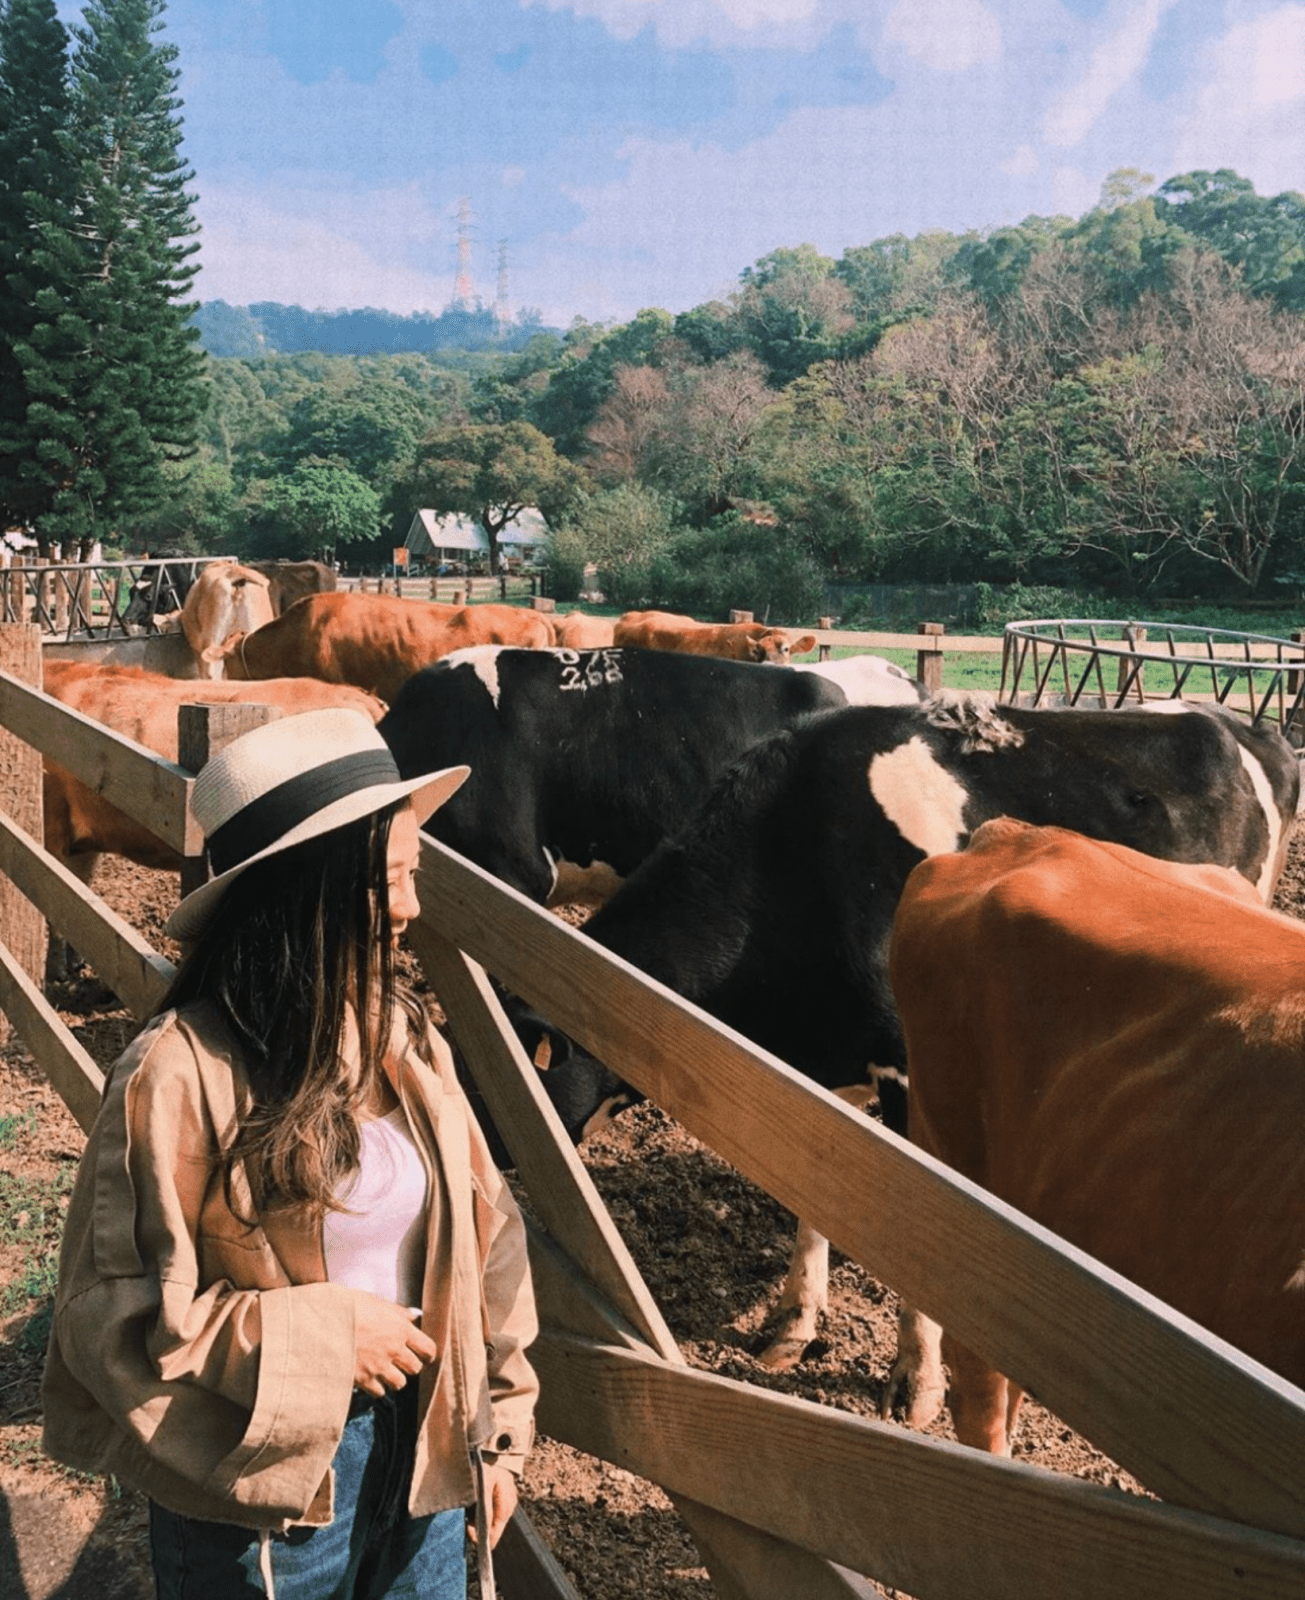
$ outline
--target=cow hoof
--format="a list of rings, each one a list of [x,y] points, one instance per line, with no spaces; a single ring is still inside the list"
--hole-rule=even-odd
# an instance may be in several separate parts
[[[898,1362],[891,1370],[880,1402],[880,1417],[882,1421],[895,1421],[916,1430],[923,1430],[942,1412],[946,1397],[945,1380],[925,1380],[916,1368]]]
[[[805,1338],[778,1338],[757,1355],[759,1364],[771,1371],[786,1371],[792,1369],[801,1363],[812,1342]]]

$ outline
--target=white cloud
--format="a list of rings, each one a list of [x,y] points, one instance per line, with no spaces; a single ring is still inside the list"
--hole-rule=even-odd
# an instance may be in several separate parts
[[[759,33],[772,37],[778,30],[791,30],[813,22],[817,12],[826,8],[829,0],[521,0],[522,6],[541,5],[551,11],[566,10],[599,20],[615,37],[627,40],[652,23],[662,44],[673,47],[685,47],[705,40],[714,44],[738,42],[740,34]],[[843,0],[834,9],[843,10]]]
[[[195,287],[200,298],[238,304],[261,300],[332,309],[368,306],[404,312],[441,309],[451,298],[453,272],[445,267],[447,223],[408,188],[353,195],[304,188],[280,193],[261,185],[256,192],[209,184],[196,208],[201,226],[201,274]],[[414,255],[430,255],[430,271],[405,264]]]
[[[958,72],[997,58],[1001,52],[1001,30],[997,17],[979,0],[899,0],[883,24],[886,42],[902,45],[910,55],[935,71]]]
[[[1262,194],[1291,189],[1305,191],[1305,5],[1290,4],[1232,28],[1208,52],[1208,78],[1191,103],[1191,111],[1177,138],[1175,171],[1230,167],[1252,180]]]
[[[817,0],[717,0],[721,8],[735,25],[745,30],[756,26],[805,20],[816,10]]]
[[[1040,162],[1036,151],[1030,144],[1022,144],[1006,159],[1000,163],[1001,170],[1012,176],[1021,177],[1033,176],[1039,170]]]
[[[1092,177],[1077,167],[1061,166],[1053,172],[1051,186],[1051,214],[1078,217],[1095,207],[1099,200],[1101,181],[1100,177]]]
[[[931,96],[864,107],[803,108],[765,137],[737,150],[685,139],[669,142],[631,138],[620,148],[625,174],[613,183],[573,188],[567,192],[585,212],[584,221],[555,246],[560,259],[569,254],[579,276],[587,262],[609,257],[608,284],[638,283],[639,304],[679,310],[703,300],[722,283],[736,285],[740,270],[775,248],[809,242],[828,255],[899,231],[911,234],[930,227],[975,227],[1004,220],[990,211],[983,187],[992,169],[978,140],[958,149]]]
[[[1104,113],[1111,100],[1134,78],[1146,63],[1160,21],[1176,0],[1142,0],[1109,37],[1102,40],[1092,52],[1085,77],[1052,106],[1043,121],[1043,136],[1049,144],[1071,149],[1082,141]]]

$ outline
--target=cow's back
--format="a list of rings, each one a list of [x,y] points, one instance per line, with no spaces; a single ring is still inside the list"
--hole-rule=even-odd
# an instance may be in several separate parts
[[[1241,877],[1220,869],[1157,861],[1110,843],[1002,820],[979,831],[967,852],[933,858],[915,869],[900,900],[893,938],[892,979],[906,1039],[911,1088],[910,1136],[933,1154],[1296,1382],[1305,1381],[1305,1242],[1300,1232],[1305,1193],[1305,926],[1265,909]]]
[[[482,647],[454,654],[410,681],[380,726],[405,775],[466,761],[472,776],[428,824],[435,835],[524,891],[543,899],[550,885],[544,850],[584,867],[601,860],[619,874],[627,873],[679,824],[729,761],[757,739],[842,703],[840,692],[818,678],[713,659],[620,649],[584,651]]]
[[[1109,711],[1017,711],[950,695],[921,705],[846,708],[755,744],[717,781],[674,839],[650,856],[586,928],[595,939],[830,1088],[859,1082],[870,1065],[890,1071],[880,1082],[886,1120],[904,1128],[905,1099],[892,1084],[904,1061],[900,1029],[887,977],[887,945],[897,901],[910,872],[925,856],[958,850],[980,823],[1005,814],[1117,841],[1157,857],[1232,867],[1262,886],[1272,857],[1273,833],[1241,761],[1237,742],[1218,719],[1198,713],[1170,718]],[[1281,741],[1286,803],[1294,807],[1294,753]]]

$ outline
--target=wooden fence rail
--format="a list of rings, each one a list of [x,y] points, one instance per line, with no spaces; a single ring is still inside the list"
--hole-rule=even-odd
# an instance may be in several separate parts
[[[733,1600],[867,1600],[866,1574],[926,1600],[1006,1600],[1014,1593],[1078,1600],[1133,1600],[1174,1593],[1203,1600],[1282,1600],[1305,1593],[1305,1395],[864,1117],[442,846],[424,840],[420,884],[424,913],[410,934],[463,1055],[505,1137],[539,1222],[531,1239],[544,1331],[534,1352],[544,1384],[540,1424],[552,1435],[663,1485],[699,1545],[717,1593]],[[1137,1498],[689,1368],[503,1015],[490,972],[608,1063],[727,1160],[923,1310],[943,1321],[1164,1498]],[[189,775],[0,674],[0,720],[127,810],[190,846]],[[82,948],[138,1014],[155,1004],[172,969],[19,829],[0,826],[0,869]],[[0,1002],[85,1127],[95,1108],[97,1072],[31,983],[0,961]],[[513,1600],[576,1600],[524,1518],[503,1547],[499,1587]]]

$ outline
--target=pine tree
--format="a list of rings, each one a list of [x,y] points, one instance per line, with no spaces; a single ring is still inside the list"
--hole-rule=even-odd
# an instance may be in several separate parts
[[[68,33],[57,17],[54,0],[10,0],[0,11],[0,521],[5,527],[30,523],[49,503],[34,456],[36,438],[27,427],[28,391],[25,372],[15,349],[28,341],[36,320],[35,299],[39,289],[51,286],[34,257],[35,219],[32,195],[71,204],[73,171],[57,136],[67,125],[69,113]]]
[[[162,464],[191,454],[204,401],[203,359],[184,299],[197,268],[188,261],[198,247],[187,185],[195,176],[182,159],[175,47],[157,42],[165,0],[92,0],[73,34],[71,112],[67,127],[56,136],[75,168],[72,206],[50,193],[35,200],[37,242],[32,257],[48,281],[34,295],[36,319],[28,340],[15,346],[30,394],[26,420],[48,502],[36,520],[39,537],[86,546],[156,507],[169,495]]]

